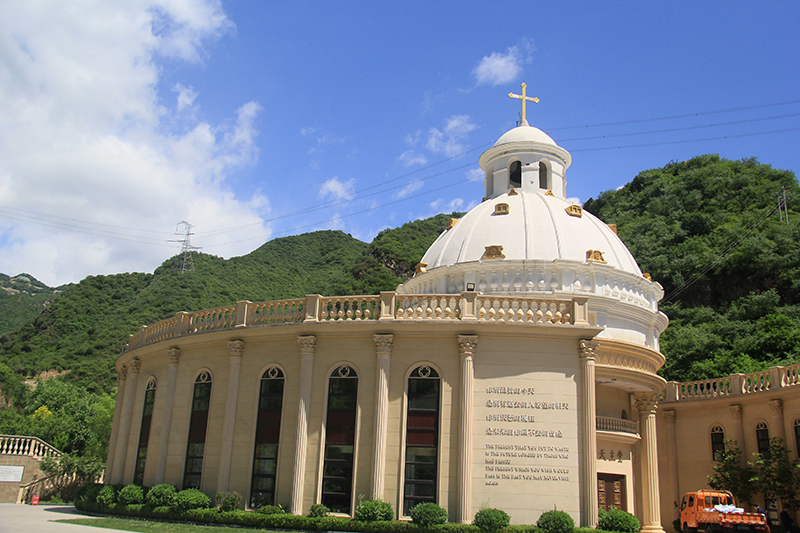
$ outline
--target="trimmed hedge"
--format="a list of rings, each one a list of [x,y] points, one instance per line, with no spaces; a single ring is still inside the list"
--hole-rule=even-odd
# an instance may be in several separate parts
[[[615,509],[607,511],[601,509],[599,513],[599,521],[598,528],[606,530],[625,533],[638,533],[640,529],[640,523],[636,517],[631,514],[621,510]]]
[[[537,522],[537,527],[547,533],[573,533],[575,526],[574,520],[572,518],[568,513],[554,509],[554,510],[543,512]]]
[[[479,528],[482,533],[494,533],[508,526],[510,522],[510,518],[508,514],[499,509],[491,508],[485,508],[477,512],[474,518],[473,524]]]

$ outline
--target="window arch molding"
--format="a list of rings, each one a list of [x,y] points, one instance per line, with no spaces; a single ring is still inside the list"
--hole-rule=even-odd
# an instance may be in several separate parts
[[[508,186],[511,188],[518,188],[522,187],[522,170],[523,164],[521,160],[517,158],[509,160],[508,167]]]
[[[442,458],[439,452],[442,448],[441,418],[443,399],[442,383],[444,382],[444,374],[441,368],[431,361],[418,361],[409,366],[404,375],[404,389],[402,403],[402,416],[400,440],[401,444],[401,451],[398,469],[399,484],[401,488],[398,492],[397,507],[399,516],[409,516],[405,505],[406,495],[406,488],[408,449],[410,394],[409,390],[410,380],[418,369],[424,369],[431,370],[435,375],[439,383],[438,394],[438,402],[436,407],[437,417],[437,433],[435,442],[436,456],[435,466],[436,476],[434,487],[434,502],[440,502],[440,478],[442,462]]]
[[[196,371],[192,383],[189,408],[189,429],[186,442],[186,450],[184,458],[184,470],[181,488],[201,488],[204,477],[204,470],[205,446],[209,416],[212,410],[214,393],[213,380],[213,374],[209,368],[205,367]]]
[[[137,443],[133,482],[140,485],[143,483],[144,474],[149,446],[150,432],[157,385],[157,381],[155,375],[150,375],[145,383],[144,392],[142,403],[139,438]]]
[[[770,434],[769,433],[769,424],[763,419],[757,422],[755,427],[756,441],[756,446],[758,454],[763,454],[768,453],[769,449]]]
[[[548,190],[552,190],[553,186],[552,171],[552,164],[548,159],[543,158],[538,161],[539,177],[539,183],[538,185],[540,189]],[[544,173],[542,172],[544,169]]]
[[[712,461],[718,461],[719,454],[725,451],[726,448],[725,443],[725,430],[723,425],[719,423],[714,423],[709,427],[708,432],[711,451],[711,455]]]
[[[344,467],[350,468],[349,509],[345,514],[353,514],[355,507],[355,479],[360,466],[358,462],[361,409],[362,379],[364,375],[359,367],[351,361],[343,360],[330,365],[325,375],[322,421],[320,429],[320,446],[317,489],[314,502],[324,504],[331,508],[333,512],[338,512],[326,502],[326,464],[333,465],[337,461],[332,454],[337,446],[344,446],[336,451],[352,446],[350,464]],[[331,414],[331,379],[356,380],[353,420],[352,435],[343,431],[342,427],[337,427],[337,442],[343,437],[352,442],[343,444],[328,442],[331,436],[329,418]],[[333,411],[343,412],[343,410],[334,408]],[[371,464],[365,467],[370,468]]]

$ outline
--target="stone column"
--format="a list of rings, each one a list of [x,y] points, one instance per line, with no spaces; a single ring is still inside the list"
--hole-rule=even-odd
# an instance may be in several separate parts
[[[301,357],[301,366],[297,421],[295,445],[294,464],[292,483],[292,492],[290,506],[290,512],[295,515],[302,514],[303,495],[307,447],[308,425],[311,395],[313,361],[316,345],[316,336],[299,336],[297,340],[300,347]]]
[[[112,421],[112,432],[109,444],[106,467],[104,478],[104,484],[112,484],[114,462],[116,447],[121,421],[122,406],[125,395],[127,368],[123,367],[117,377],[118,384],[115,404],[115,408]]]
[[[472,499],[473,432],[474,392],[474,360],[477,346],[478,336],[468,335],[458,335],[461,370],[460,393],[459,461],[458,466],[458,492],[456,520],[462,523],[470,523],[472,519],[471,507]]]
[[[174,402],[174,398],[177,380],[177,370],[181,352],[179,348],[174,347],[167,350],[168,360],[168,375],[165,394],[164,392],[164,404],[157,458],[154,485],[160,484],[164,483],[169,440],[171,425],[171,420]]]
[[[581,527],[596,527],[599,519],[597,487],[597,469],[596,406],[595,355],[599,345],[599,341],[593,340],[580,340],[579,345],[581,413],[580,425],[582,438],[581,463],[582,482],[581,487]]]
[[[746,455],[745,443],[742,420],[743,414],[742,406],[739,404],[734,404],[729,407],[732,418],[732,440],[735,441],[738,448],[741,452],[739,460],[740,466],[744,466],[746,462],[747,453]]]
[[[229,483],[234,429],[236,414],[236,406],[238,399],[238,391],[241,363],[245,343],[241,340],[235,340],[227,343],[230,355],[229,370],[226,404],[223,426],[218,474],[217,492],[227,492]]]
[[[129,376],[129,380],[126,385],[120,425],[114,458],[113,484],[118,484],[123,482],[126,457],[128,452],[128,443],[133,405],[133,400],[135,396],[139,372],[141,364],[137,357],[127,364]]]
[[[670,494],[674,502],[680,501],[681,497],[679,486],[677,456],[676,414],[675,410],[664,410],[664,416],[666,425],[667,439],[667,461],[670,474]]]
[[[787,445],[785,435],[783,400],[779,399],[769,401],[769,406],[772,412],[773,418],[773,425],[775,429],[775,434],[770,437],[779,437],[785,446]]]
[[[660,523],[660,511],[658,465],[656,425],[656,411],[657,395],[653,393],[640,393],[634,395],[640,419],[640,429],[642,441],[642,497],[643,533],[665,533]]]
[[[390,369],[390,361],[393,344],[393,335],[374,335],[377,358],[374,435],[373,439],[372,484],[372,497],[383,499],[386,464],[386,455],[388,435],[388,388]]]

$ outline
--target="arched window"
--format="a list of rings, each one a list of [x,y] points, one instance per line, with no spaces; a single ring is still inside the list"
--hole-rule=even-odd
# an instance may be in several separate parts
[[[328,401],[325,431],[325,451],[323,469],[322,494],[321,502],[333,512],[350,514],[352,505],[352,486],[358,383],[357,372],[347,364],[334,369],[329,379],[328,390]]]
[[[415,505],[421,502],[437,502],[438,440],[440,393],[440,379],[438,373],[431,367],[424,365],[415,369],[408,378],[408,399],[406,427],[405,471],[403,507],[403,515],[408,516]]]
[[[138,485],[142,484],[148,446],[156,386],[156,381],[154,377],[150,377],[146,386],[140,432],[133,483]]]
[[[510,164],[509,171],[509,181],[511,187],[520,187],[522,183],[522,174],[521,165],[520,161],[514,161]]]
[[[711,442],[712,460],[716,461],[720,461],[720,454],[725,451],[725,442],[724,429],[720,426],[716,426],[711,429]]]
[[[275,485],[277,469],[278,448],[280,439],[280,431],[284,385],[284,375],[280,368],[274,366],[267,369],[261,377],[257,419],[250,499],[250,507],[258,508],[264,505],[275,505]]]
[[[550,182],[549,170],[544,161],[540,161],[539,166],[539,188],[544,189],[551,189]]]
[[[770,439],[768,427],[766,422],[762,421],[757,424],[756,430],[756,434],[757,452],[763,456],[768,455],[769,451],[769,443]]]
[[[628,414],[626,410],[624,409],[622,409],[621,414],[621,419],[624,420],[628,420]]]
[[[203,371],[197,378],[194,385],[191,414],[183,483],[183,488],[200,488],[204,455],[204,450],[212,384],[212,377],[209,371]]]
[[[794,426],[795,442],[796,446],[795,451],[797,456],[800,457],[800,418],[797,418],[794,422]]]

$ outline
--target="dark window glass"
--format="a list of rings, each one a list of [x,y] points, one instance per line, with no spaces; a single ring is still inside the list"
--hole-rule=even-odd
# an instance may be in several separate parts
[[[509,170],[510,172],[510,185],[513,187],[520,187],[522,182],[521,175],[521,164],[518,160],[511,163]]]
[[[266,505],[275,505],[275,483],[277,471],[277,464],[284,385],[284,373],[276,367],[270,367],[263,375],[261,381],[256,431],[254,457],[249,507],[257,508]]]
[[[542,189],[549,189],[549,181],[548,168],[544,162],[539,162],[539,187]]]
[[[757,444],[757,452],[763,456],[767,456],[769,453],[769,440],[770,440],[768,427],[765,422],[760,422],[757,426],[756,432]]]
[[[148,382],[145,394],[139,441],[137,451],[134,476],[134,484],[141,485],[142,483],[146,460],[150,431],[155,392],[155,380],[153,378]]]
[[[408,406],[406,420],[405,478],[404,485],[403,515],[408,516],[415,505],[421,502],[437,502],[438,444],[440,378],[434,369],[422,365],[413,371],[408,380]]]
[[[350,514],[352,505],[352,485],[358,379],[355,370],[345,365],[334,370],[329,380],[328,403],[326,421],[326,436],[322,486],[322,503],[334,512]]]
[[[711,438],[712,458],[715,462],[720,460],[720,453],[725,451],[724,435],[724,431],[722,427],[717,426],[712,429],[711,434]]]
[[[191,414],[184,475],[183,488],[200,488],[202,472],[210,398],[212,382],[209,372],[203,372],[196,380],[193,393],[192,410]]]

